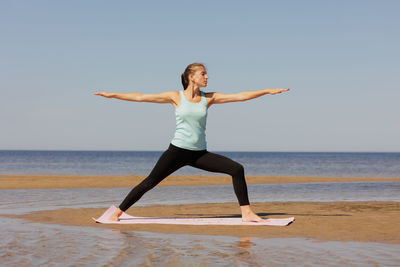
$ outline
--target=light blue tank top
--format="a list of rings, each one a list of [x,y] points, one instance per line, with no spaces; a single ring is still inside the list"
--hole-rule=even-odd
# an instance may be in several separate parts
[[[179,106],[175,109],[176,119],[176,129],[174,137],[171,143],[176,146],[182,148],[192,150],[206,150],[206,136],[205,132],[206,128],[207,112],[207,101],[204,92],[200,91],[201,95],[201,101],[197,103],[189,102],[184,95],[183,91],[179,91],[180,93],[180,102]]]

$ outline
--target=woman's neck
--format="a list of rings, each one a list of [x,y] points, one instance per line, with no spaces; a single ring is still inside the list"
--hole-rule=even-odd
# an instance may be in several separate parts
[[[185,91],[187,92],[189,97],[194,98],[195,98],[195,97],[200,95],[200,87],[193,85],[189,85]]]

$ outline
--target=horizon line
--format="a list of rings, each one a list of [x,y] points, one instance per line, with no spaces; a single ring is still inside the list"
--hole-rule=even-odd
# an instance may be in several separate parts
[[[324,150],[316,150],[312,151],[312,150],[308,151],[304,150],[280,150],[282,151],[274,150],[266,151],[256,150],[250,151],[252,150],[212,150],[211,152],[249,152],[272,153],[400,153],[400,151],[354,151]],[[122,150],[96,150],[90,149],[86,150],[78,149],[0,149],[0,151],[31,151],[64,152],[162,152],[166,150],[130,150],[126,149]]]

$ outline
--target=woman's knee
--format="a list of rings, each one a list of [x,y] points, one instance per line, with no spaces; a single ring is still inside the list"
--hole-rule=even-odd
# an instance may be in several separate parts
[[[236,163],[232,166],[231,171],[231,175],[234,177],[244,177],[244,168],[242,164],[235,162]]]

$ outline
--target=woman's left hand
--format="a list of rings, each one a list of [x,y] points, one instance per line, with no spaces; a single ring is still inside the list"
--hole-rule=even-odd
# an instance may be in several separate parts
[[[272,95],[281,93],[287,91],[291,90],[290,89],[290,88],[285,89],[279,88],[276,88],[272,89],[267,89],[269,90],[268,93]]]

